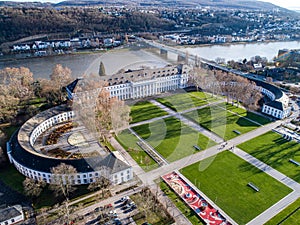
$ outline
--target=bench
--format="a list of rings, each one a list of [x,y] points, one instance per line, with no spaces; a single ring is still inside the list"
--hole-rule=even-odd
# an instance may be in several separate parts
[[[300,166],[300,163],[292,159],[289,159],[289,163],[290,162],[298,166]]]
[[[201,149],[199,146],[195,145],[193,146],[196,150],[200,151]]]
[[[237,130],[233,130],[233,132],[239,135],[242,134]]]
[[[259,192],[259,188],[252,183],[250,181],[247,185],[253,189],[257,192]]]

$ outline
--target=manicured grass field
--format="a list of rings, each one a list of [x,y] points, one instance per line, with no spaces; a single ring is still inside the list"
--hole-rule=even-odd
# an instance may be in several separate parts
[[[209,158],[199,163],[196,163],[181,170],[182,174],[187,177],[190,181],[202,191],[234,220],[239,224],[245,224],[257,216],[292,191],[291,189],[254,167],[229,151],[226,151],[219,154],[214,158]],[[260,189],[259,193],[255,191],[246,184],[250,181]],[[201,166],[209,166],[203,170]]]
[[[221,104],[207,107],[194,111],[188,112],[183,115],[201,125],[203,127],[215,133],[219,136],[227,140],[231,139],[241,134],[246,133],[252,130],[257,128],[259,125],[237,115],[223,109],[219,107]],[[226,107],[226,104],[224,102],[223,107]]]
[[[212,102],[219,100],[220,98],[211,97],[211,95],[201,92],[188,92],[186,93],[178,94],[170,96],[163,98],[161,98],[155,99],[159,102],[175,111],[179,112],[188,109],[205,105]]]
[[[157,117],[163,116],[169,114],[158,107],[147,101],[143,101],[145,102],[139,102],[132,106],[131,105],[131,110],[130,115],[132,119],[131,124],[134,123],[151,119]]]
[[[138,135],[144,139],[153,147],[168,161],[172,162],[195,153],[194,145],[198,145],[201,149],[205,149],[214,145],[215,145],[215,142],[193,129],[185,125],[180,121],[173,117],[170,117],[163,120],[159,120],[149,124],[146,124],[131,128],[138,134]]]
[[[286,175],[298,182],[300,182],[300,167],[288,161],[292,159],[300,163],[300,146],[297,142],[285,140],[282,136],[274,132],[270,131],[265,134],[248,141],[237,146],[242,149],[248,153]]]
[[[145,152],[136,144],[138,141],[138,139],[128,130],[124,130],[124,131],[120,133],[117,137],[118,142],[124,147],[124,149],[128,151],[128,152],[131,156],[139,165],[142,168],[146,171],[149,171],[158,167],[158,164]],[[146,165],[145,162],[145,157],[149,157],[150,161],[149,165]]]
[[[252,112],[250,112],[245,109],[240,107],[236,107],[236,105],[229,104],[225,104],[227,110],[234,112],[242,116],[251,120],[253,120],[257,122],[262,125],[263,125],[267,124],[271,122],[269,119],[259,115]],[[218,105],[224,108],[224,104],[220,104]]]
[[[297,199],[297,200],[285,209],[270,220],[264,225],[275,225],[279,224],[284,225],[292,225],[299,224],[300,218],[300,198]]]
[[[179,197],[176,194],[165,182],[161,181],[160,183],[160,187],[161,189],[176,206],[187,218],[193,225],[199,225],[204,224],[193,210]]]

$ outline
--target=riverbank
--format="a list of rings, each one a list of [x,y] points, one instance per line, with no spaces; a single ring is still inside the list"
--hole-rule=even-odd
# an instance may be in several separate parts
[[[233,42],[217,43],[218,44],[210,43],[204,44],[186,45],[174,45],[173,47],[190,48],[204,47],[221,46],[241,45],[249,45],[254,44],[252,45],[263,43],[267,44],[270,43],[283,42],[281,43],[288,42],[292,42],[297,41],[295,42],[300,42],[300,38],[299,40],[275,40],[257,41],[249,42],[245,41],[237,42]]]
[[[82,50],[71,52],[59,54],[46,55],[42,56],[38,56],[31,53],[26,53],[14,54],[4,55],[0,56],[0,62],[7,62],[11,61],[29,59],[40,58],[44,58],[59,57],[67,55],[77,55],[92,54],[96,54],[105,52],[110,51],[107,49],[100,49],[96,50]]]
[[[0,61],[0,69],[4,69],[6,67],[14,67],[18,68],[22,66],[30,69],[36,79],[41,78],[49,79],[49,75],[52,73],[52,70],[56,64],[60,64],[71,69],[73,78],[84,76],[82,75],[98,74],[100,62],[103,62],[105,69],[107,75],[111,75],[116,73],[122,69],[124,70],[133,69],[131,70],[141,69],[147,67],[153,68],[158,67],[163,67],[170,63],[158,55],[144,49],[139,49],[119,47],[119,48],[98,52],[80,52],[72,54],[67,54],[48,57],[44,57],[26,58],[18,60]]]
[[[206,59],[211,60],[216,60],[216,58],[221,58],[225,59],[225,62],[232,60],[237,61],[246,59],[249,60],[253,57],[258,56],[262,57],[266,57],[270,61],[274,60],[272,59],[277,56],[280,49],[300,49],[300,41],[270,41],[266,42],[258,42],[252,43],[234,44],[212,45],[206,45],[194,46],[182,47],[191,54],[197,55]]]

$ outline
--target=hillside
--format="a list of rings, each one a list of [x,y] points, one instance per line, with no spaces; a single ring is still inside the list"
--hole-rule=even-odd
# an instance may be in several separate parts
[[[107,6],[112,5],[138,6],[161,7],[200,7],[198,6],[206,7],[238,9],[265,10],[269,10],[273,8],[280,8],[270,3],[254,0],[187,0],[189,1],[183,0],[117,0],[113,1],[109,0],[67,0],[56,4],[35,2],[22,2],[4,1],[0,1],[0,7],[8,6],[9,7],[52,7],[75,6],[86,6],[103,5]]]

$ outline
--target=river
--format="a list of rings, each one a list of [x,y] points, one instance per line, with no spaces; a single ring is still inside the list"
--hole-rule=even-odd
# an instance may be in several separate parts
[[[0,61],[0,69],[7,67],[28,67],[33,73],[35,78],[48,78],[53,68],[56,64],[61,64],[71,69],[73,77],[78,77],[85,74],[88,75],[91,73],[98,73],[100,61],[104,63],[106,74],[110,75],[116,73],[121,69],[138,69],[144,66],[149,67],[162,67],[169,63],[176,63],[177,56],[173,53],[169,53],[167,58],[163,58],[159,55],[159,51],[135,50],[122,48],[120,49],[112,50],[105,53],[81,54],[56,56],[50,57],[30,58],[6,61]],[[180,47],[192,54],[196,54],[207,59],[214,60],[218,57],[223,58],[227,61],[232,59],[234,60],[238,60],[246,58],[248,60],[257,55],[264,57],[271,61],[277,54],[279,49],[300,49],[300,42],[294,41],[288,42],[251,43],[243,44],[219,45],[191,47]]]
[[[266,57],[270,62],[278,54],[278,50],[283,49],[300,49],[300,41],[290,41],[286,42],[266,42],[252,43],[242,44],[220,45],[205,46],[197,47],[188,47],[184,48],[191,54],[196,54],[203,58],[211,60],[215,60],[217,57],[224,58],[226,62],[229,60],[234,60],[236,61],[245,59],[249,60],[253,57],[258,55],[262,57]]]

